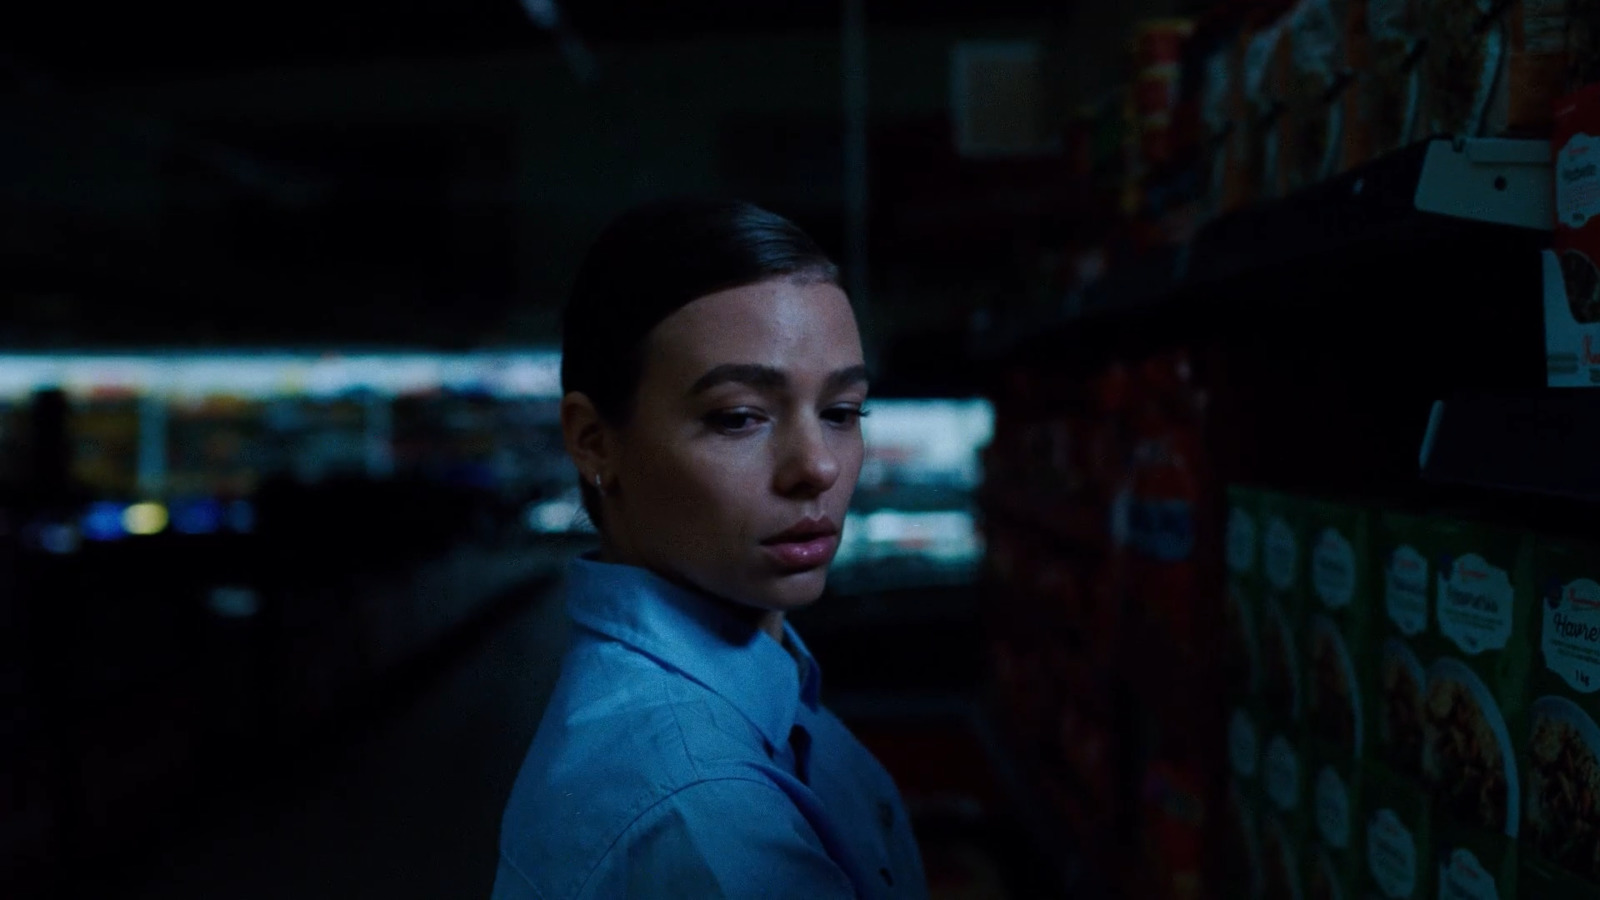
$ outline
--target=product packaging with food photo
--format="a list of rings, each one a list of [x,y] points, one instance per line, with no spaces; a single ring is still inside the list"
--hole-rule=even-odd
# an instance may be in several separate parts
[[[1364,881],[1370,895],[1394,900],[1431,898],[1435,875],[1431,801],[1423,782],[1423,704],[1427,672],[1418,645],[1424,642],[1433,607],[1432,534],[1425,518],[1396,510],[1375,512],[1370,522],[1369,560],[1375,595],[1367,652],[1360,657],[1372,690],[1364,711],[1367,723],[1363,733],[1359,837]]]
[[[1524,895],[1563,900],[1600,895],[1600,714],[1600,543],[1538,538],[1534,554],[1534,583],[1539,595],[1538,642],[1531,678],[1532,698],[1521,739],[1523,789],[1520,837],[1523,861],[1522,879]]]
[[[1230,778],[1223,796],[1220,830],[1216,843],[1218,849],[1213,877],[1216,882],[1219,896],[1246,898],[1253,900],[1263,897],[1266,881],[1261,828],[1263,810],[1259,801],[1259,793],[1237,778]]]
[[[1397,776],[1389,767],[1370,759],[1362,764],[1364,788],[1359,819],[1364,891],[1358,895],[1400,900],[1433,900],[1437,873],[1434,866],[1433,812],[1429,798],[1410,780]]]
[[[1423,708],[1423,773],[1434,797],[1441,886],[1456,896],[1516,897],[1517,847],[1521,810],[1516,748],[1511,736],[1522,732],[1528,697],[1528,675],[1537,635],[1538,602],[1531,585],[1531,539],[1521,530],[1441,517],[1432,521],[1436,600],[1428,645],[1436,649],[1429,660]]]
[[[1303,654],[1307,661],[1308,779],[1315,851],[1309,855],[1308,883],[1338,890],[1340,896],[1355,896],[1361,878],[1363,853],[1359,814],[1363,780],[1360,762],[1370,750],[1365,707],[1370,697],[1369,643],[1378,590],[1372,553],[1370,515],[1364,507],[1316,500],[1305,505],[1306,538],[1309,553],[1310,613],[1304,635]]]
[[[1267,896],[1303,896],[1304,862],[1312,825],[1309,761],[1306,753],[1308,673],[1299,636],[1304,632],[1308,607],[1310,555],[1306,538],[1306,500],[1283,492],[1266,490],[1258,493],[1262,613],[1259,624],[1262,665],[1260,675],[1260,782],[1263,801],[1262,840]],[[1291,893],[1274,893],[1280,888]]]
[[[1257,489],[1231,484],[1226,491],[1226,507],[1223,653],[1223,687],[1226,710],[1228,774],[1214,878],[1224,896],[1261,897],[1265,883],[1261,831],[1263,808],[1262,760],[1263,726],[1262,688],[1264,681],[1260,637],[1262,601],[1261,544],[1261,497]]]
[[[1589,387],[1600,383],[1600,84],[1592,84],[1562,99],[1555,107],[1552,146],[1556,216],[1551,249],[1542,251],[1544,312],[1548,387]]]
[[[1261,580],[1259,573],[1259,495],[1250,488],[1232,484],[1227,490],[1227,534],[1224,546],[1227,558],[1227,575],[1222,586],[1222,694],[1227,707],[1227,753],[1231,775],[1250,791],[1259,786],[1259,764],[1261,760],[1262,686],[1266,680],[1261,661]]]

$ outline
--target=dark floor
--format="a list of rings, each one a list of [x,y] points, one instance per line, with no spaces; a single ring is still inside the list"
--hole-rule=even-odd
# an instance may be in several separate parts
[[[94,880],[104,886],[93,894],[140,900],[379,898],[390,900],[487,897],[493,882],[500,812],[555,680],[568,626],[556,586],[516,600],[484,631],[377,716],[239,795],[214,797],[201,821],[135,867]],[[930,870],[943,872],[936,898],[1050,897],[1054,892],[1040,888],[1038,861],[1021,852],[1018,828],[945,819],[918,825]],[[851,694],[851,674],[841,664],[831,703],[883,755],[929,758],[943,731],[926,731],[929,716],[911,716],[929,737],[916,737],[914,729],[895,729],[899,685],[864,685],[870,692]],[[836,618],[817,624],[819,658],[843,659],[884,642],[840,643]],[[943,630],[974,638],[969,624],[952,620]],[[926,639],[903,642],[930,652]],[[920,668],[932,675],[924,655]]]
[[[567,624],[560,604],[541,597],[527,600],[487,637],[384,719],[318,751],[308,765],[296,766],[294,778],[272,778],[235,805],[211,804],[221,809],[150,862],[149,872],[129,873],[132,884],[116,896],[154,900],[254,900],[258,898],[383,898],[387,900],[487,897],[494,878],[500,812],[556,677]]]

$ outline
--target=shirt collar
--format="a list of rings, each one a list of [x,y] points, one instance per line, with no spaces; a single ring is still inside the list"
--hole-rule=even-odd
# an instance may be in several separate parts
[[[668,581],[645,569],[579,557],[568,566],[567,610],[577,624],[629,646],[678,671],[727,700],[759,729],[774,747],[788,741],[801,702],[815,710],[820,694],[820,671],[805,644],[787,621],[783,624],[789,650],[753,623],[732,614],[720,601]]]

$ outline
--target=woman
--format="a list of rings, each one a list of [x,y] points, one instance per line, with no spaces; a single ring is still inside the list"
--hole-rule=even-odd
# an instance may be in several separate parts
[[[624,215],[601,236],[581,268],[564,321],[561,420],[567,450],[579,470],[584,503],[602,538],[599,552],[574,561],[568,575],[568,610],[576,626],[562,674],[504,811],[496,900],[592,898],[926,897],[924,875],[901,797],[884,768],[818,701],[820,672],[784,615],[820,597],[864,456],[860,422],[868,387],[859,333],[835,266],[797,226],[757,207],[735,202],[671,201]]]

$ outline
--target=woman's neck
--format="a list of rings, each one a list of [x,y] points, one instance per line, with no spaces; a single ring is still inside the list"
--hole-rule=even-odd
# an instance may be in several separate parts
[[[783,611],[750,606],[713,594],[673,573],[661,571],[629,558],[608,541],[603,543],[594,556],[597,561],[612,564],[629,565],[645,569],[674,584],[712,599],[728,607],[741,617],[750,621],[769,636],[787,648],[784,629],[785,615]]]

